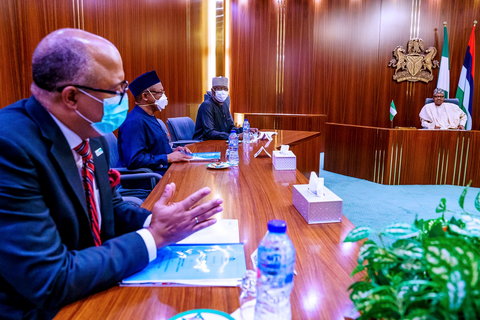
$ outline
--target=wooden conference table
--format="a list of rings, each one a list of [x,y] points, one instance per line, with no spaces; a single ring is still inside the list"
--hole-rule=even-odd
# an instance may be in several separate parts
[[[350,274],[356,264],[358,245],[341,243],[353,226],[346,217],[339,223],[308,225],[301,215],[295,209],[291,201],[292,184],[307,184],[307,179],[298,171],[274,171],[272,165],[272,161],[269,157],[253,158],[254,153],[266,142],[262,141],[247,146],[239,145],[240,163],[238,167],[221,170],[207,170],[205,162],[191,163],[180,163],[172,165],[144,204],[149,210],[159,197],[165,185],[173,181],[178,187],[173,201],[182,199],[199,188],[207,186],[212,189],[211,197],[219,197],[224,200],[223,211],[217,218],[233,218],[239,221],[240,240],[245,244],[247,268],[252,269],[250,256],[266,232],[267,222],[272,219],[286,219],[289,234],[297,251],[296,276],[291,300],[293,319],[335,320],[351,314],[353,306],[349,299],[347,289],[352,282]],[[56,319],[167,319],[174,315],[187,310],[201,308],[209,308],[231,313],[239,307],[239,298],[240,289],[236,287],[114,287],[67,306],[57,315]],[[302,131],[280,131],[268,148],[269,152],[285,142],[300,144],[317,136],[316,133]],[[193,152],[206,152],[221,151],[223,157],[226,147],[225,141],[206,141],[190,146]]]

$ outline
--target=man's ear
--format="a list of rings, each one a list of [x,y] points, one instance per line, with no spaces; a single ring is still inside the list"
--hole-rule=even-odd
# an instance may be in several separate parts
[[[144,91],[141,95],[142,95],[142,100],[145,100],[143,101],[148,102],[148,98],[149,94],[148,93]]]
[[[68,86],[63,89],[61,93],[61,97],[62,103],[68,107],[69,109],[76,110],[78,101],[77,96],[79,92],[78,89],[73,86]]]

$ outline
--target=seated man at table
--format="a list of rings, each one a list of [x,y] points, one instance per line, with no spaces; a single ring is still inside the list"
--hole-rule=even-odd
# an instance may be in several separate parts
[[[120,159],[123,165],[129,169],[148,168],[163,175],[167,169],[170,163],[184,161],[188,160],[190,151],[185,147],[178,147],[174,150],[170,147],[168,137],[162,128],[154,114],[155,111],[160,111],[164,110],[168,102],[162,83],[155,71],[150,71],[139,76],[130,84],[129,88],[135,99],[136,105],[128,115],[126,120],[120,127],[118,133],[118,148]]]
[[[128,83],[124,79],[122,60],[117,48],[106,39],[79,29],[61,29],[51,33],[41,40],[34,52],[32,63],[33,80],[30,98],[21,100],[0,110],[0,220],[0,319],[51,319],[65,305],[112,286],[143,268],[156,257],[157,249],[180,240],[196,231],[212,225],[216,221],[211,217],[221,210],[220,200],[213,200],[194,206],[211,191],[207,188],[200,189],[180,202],[169,203],[175,190],[175,184],[168,184],[151,211],[131,206],[122,201],[113,184],[109,182],[109,149],[103,134],[114,131],[125,118],[128,108]]]
[[[198,140],[227,140],[231,130],[235,130],[238,135],[241,140],[243,136],[242,132],[243,128],[235,127],[230,111],[230,101],[228,93],[228,78],[224,77],[214,77],[212,80],[212,88],[204,96],[204,101],[199,107],[196,120],[195,131],[193,139]],[[258,131],[256,128],[251,128],[252,133]]]
[[[464,130],[467,119],[467,116],[456,104],[444,102],[445,98],[445,91],[437,87],[434,91],[433,98],[435,102],[426,104],[422,109],[419,114],[421,122],[422,128],[429,129],[457,129]]]

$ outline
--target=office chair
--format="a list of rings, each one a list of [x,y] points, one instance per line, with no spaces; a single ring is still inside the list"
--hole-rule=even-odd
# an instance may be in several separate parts
[[[135,197],[144,199],[155,186],[162,177],[160,174],[154,172],[148,168],[142,168],[130,170],[124,167],[120,167],[117,140],[116,136],[112,133],[108,133],[104,137],[109,147],[110,167],[120,172],[120,184],[121,186],[119,191],[125,201],[127,197]]]
[[[193,140],[193,137],[195,128],[195,124],[190,117],[177,117],[173,118],[168,118],[167,123],[169,129],[173,145],[173,147],[179,146],[183,146],[189,144],[200,142],[199,140]]]
[[[456,98],[446,98],[444,101],[444,102],[456,104],[458,107],[459,105],[459,100]],[[433,98],[427,98],[426,97],[425,104],[432,103],[434,102]]]

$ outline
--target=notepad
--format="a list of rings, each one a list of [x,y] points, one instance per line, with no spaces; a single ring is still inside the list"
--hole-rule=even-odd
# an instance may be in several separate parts
[[[211,161],[220,160],[221,154],[220,152],[203,152],[199,153],[193,153],[190,155],[193,157],[187,160],[191,161]]]
[[[246,271],[246,267],[244,251],[244,246],[241,242],[231,244],[180,244],[172,245],[159,249],[157,253],[157,258],[148,265],[145,269],[123,280],[120,285],[127,286],[238,286],[241,280]]]

